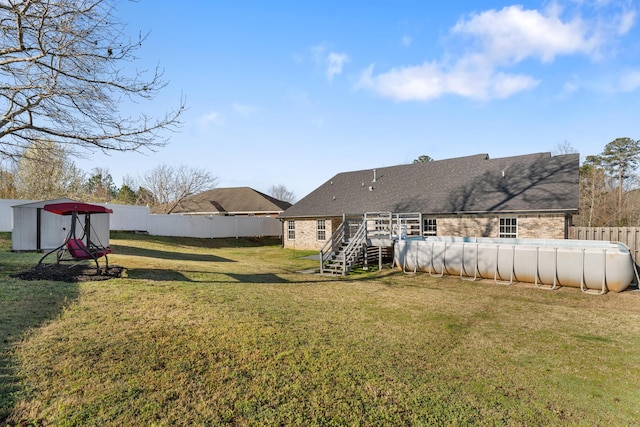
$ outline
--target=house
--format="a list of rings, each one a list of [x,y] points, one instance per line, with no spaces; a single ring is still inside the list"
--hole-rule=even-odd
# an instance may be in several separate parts
[[[279,200],[248,187],[236,187],[232,188],[217,188],[184,198],[171,212],[172,214],[195,215],[248,216],[276,217],[292,205],[290,203]],[[151,208],[151,213],[158,214],[164,213],[168,210],[167,205],[160,205]]]
[[[579,179],[579,154],[553,155],[549,152],[493,159],[485,154],[413,164],[339,173],[285,211],[280,217],[284,223],[283,243],[286,248],[309,249],[321,249],[326,246],[334,232],[345,223],[347,217],[361,217],[367,213],[376,213],[374,224],[383,224],[381,213],[386,213],[390,219],[395,218],[397,227],[390,233],[427,236],[496,237],[509,238],[567,238],[572,216],[578,212]]]

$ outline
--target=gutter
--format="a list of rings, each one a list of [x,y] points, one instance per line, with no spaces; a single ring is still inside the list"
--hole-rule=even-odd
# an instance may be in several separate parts
[[[484,214],[500,215],[509,214],[535,214],[558,213],[576,213],[580,210],[576,209],[556,209],[534,210],[522,210],[488,211],[459,211],[448,213],[444,213],[424,214],[427,215],[440,215],[453,214],[457,215]]]

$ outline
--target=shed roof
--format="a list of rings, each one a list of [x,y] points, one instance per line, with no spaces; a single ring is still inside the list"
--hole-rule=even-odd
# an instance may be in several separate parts
[[[57,203],[74,202],[78,201],[68,198],[59,198],[57,199],[44,200],[36,201],[30,201],[12,206],[12,208],[44,208],[45,205],[50,204]]]
[[[344,213],[357,214],[368,212],[420,212],[424,214],[453,214],[460,213],[517,212],[525,211],[538,212],[558,211],[577,212],[579,187],[579,154],[570,154],[553,156],[549,153],[537,153],[526,155],[491,159],[485,154],[428,162],[339,173],[281,214],[280,218],[321,217],[340,216]]]
[[[248,187],[232,187],[230,188],[217,188],[210,190],[188,197],[179,203],[172,213],[218,213],[222,214],[229,213],[280,213],[292,205],[290,203],[279,200]],[[159,213],[163,211],[163,206],[158,206],[151,209],[152,213]]]

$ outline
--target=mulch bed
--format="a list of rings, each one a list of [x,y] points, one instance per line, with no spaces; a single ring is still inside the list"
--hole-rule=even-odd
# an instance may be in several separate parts
[[[107,280],[120,277],[125,268],[115,265],[110,265],[108,270],[101,266],[99,274],[94,264],[78,264],[74,265],[56,264],[41,264],[40,266],[11,275],[11,277],[18,278],[24,280],[46,280],[68,282],[79,282]]]

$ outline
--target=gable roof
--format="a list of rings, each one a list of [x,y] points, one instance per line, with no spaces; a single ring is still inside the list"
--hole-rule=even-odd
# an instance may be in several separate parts
[[[554,211],[577,212],[579,187],[579,154],[571,154],[553,156],[549,153],[537,153],[528,155],[491,159],[485,154],[420,163],[340,173],[329,180],[281,214],[280,218],[324,217],[341,216],[345,213],[360,214],[367,212],[395,212],[399,213],[418,212],[425,214],[444,214],[533,211],[537,212]]]
[[[234,187],[230,188],[216,188],[185,198],[171,213],[227,214],[250,213],[280,213],[292,205],[290,203],[279,200],[248,187]],[[152,213],[159,213],[163,211],[163,205],[151,208]]]

